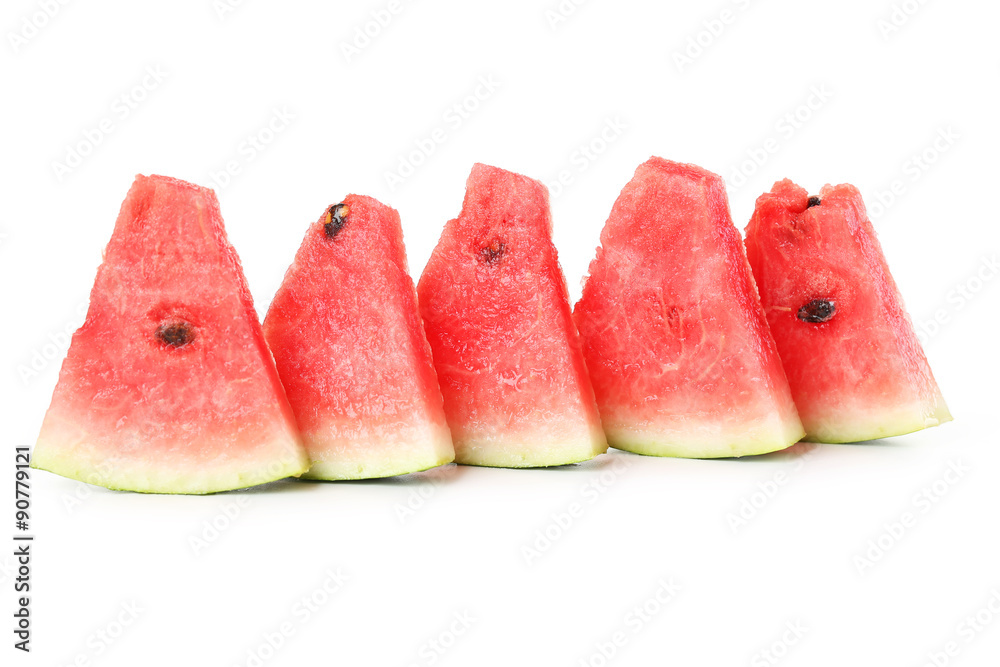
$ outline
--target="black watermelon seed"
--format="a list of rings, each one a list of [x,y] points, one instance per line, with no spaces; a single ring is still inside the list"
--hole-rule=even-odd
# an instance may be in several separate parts
[[[329,207],[326,214],[326,221],[324,225],[324,229],[326,237],[332,239],[339,233],[345,223],[350,209],[343,203],[339,203]]]
[[[490,265],[494,264],[500,260],[505,253],[506,248],[505,244],[498,239],[496,239],[487,246],[483,246],[479,251],[479,258],[481,262]]]
[[[801,307],[798,311],[797,316],[801,321],[812,323],[824,323],[830,320],[836,314],[836,306],[834,301],[822,299],[814,299]]]
[[[183,347],[189,344],[194,340],[195,336],[193,328],[188,322],[178,321],[160,325],[155,333],[156,338],[164,345],[173,348],[178,348]]]
[[[807,208],[811,208],[811,207],[820,205],[821,201],[820,197],[816,196],[810,196],[807,201]]]

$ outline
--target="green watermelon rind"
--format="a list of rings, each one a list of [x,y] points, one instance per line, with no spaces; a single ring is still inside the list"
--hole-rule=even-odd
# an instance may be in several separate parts
[[[536,443],[528,443],[507,445],[503,448],[471,447],[456,443],[456,455],[455,460],[456,464],[482,467],[505,468],[515,469],[555,467],[588,461],[608,451],[605,438],[596,436],[586,441],[572,444],[540,446]]]
[[[308,471],[301,475],[301,479],[321,481],[349,481],[386,478],[426,471],[454,461],[450,438],[434,444],[428,451],[409,457],[400,457],[399,453],[391,450],[381,456],[369,454],[354,460],[343,458],[324,462],[314,461]]]
[[[611,447],[639,455],[669,458],[708,459],[740,457],[765,454],[783,450],[795,444],[799,439],[784,441],[765,443],[749,446],[744,444],[719,446],[719,442],[713,442],[712,446],[719,449],[711,450],[703,446],[693,446],[689,443],[681,444],[668,443],[661,441],[636,441],[628,442],[621,440],[611,440]]]
[[[116,491],[127,491],[149,494],[178,495],[205,495],[248,488],[292,477],[298,477],[308,469],[308,462],[304,455],[295,456],[271,463],[257,470],[245,469],[220,470],[214,473],[192,474],[188,469],[172,474],[149,467],[146,473],[136,470],[136,461],[125,461],[126,467],[134,470],[118,473],[114,473],[114,464],[108,460],[90,466],[77,456],[67,453],[63,455],[46,456],[40,460],[36,454],[32,456],[31,468],[47,471],[71,479]],[[39,451],[57,451],[55,447],[43,447]],[[293,453],[297,453],[298,444],[294,443]]]
[[[617,449],[648,456],[701,459],[728,458],[765,454],[785,449],[802,440],[806,434],[802,427],[784,422],[779,429],[766,429],[771,434],[758,437],[746,437],[746,429],[740,434],[707,436],[703,438],[693,438],[690,433],[681,434],[681,438],[674,440],[666,433],[641,432],[636,429],[620,429],[606,427],[609,445]]]
[[[940,425],[952,421],[953,417],[939,394],[936,407],[932,414],[922,414],[919,408],[915,407],[911,409],[902,408],[893,415],[887,415],[883,409],[872,414],[868,420],[851,422],[840,419],[827,428],[814,429],[806,434],[803,440],[814,443],[829,444],[846,444],[864,442],[909,434]]]
[[[605,451],[600,453],[591,455],[583,455],[579,457],[566,458],[555,460],[545,460],[533,459],[507,463],[506,462],[479,460],[467,460],[455,463],[465,466],[510,469],[525,469],[552,468],[586,462],[591,460]]]

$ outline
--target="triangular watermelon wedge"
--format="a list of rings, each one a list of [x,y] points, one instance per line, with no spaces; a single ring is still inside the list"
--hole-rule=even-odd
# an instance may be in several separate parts
[[[532,467],[562,465],[589,459],[607,450],[569,305],[567,289],[551,237],[552,229],[547,189],[534,179],[477,163],[471,171],[461,215],[448,222],[418,284],[420,306],[434,357],[459,463],[503,467]]]
[[[332,480],[383,477],[425,470],[454,460],[454,453],[431,356],[418,311],[415,287],[408,272],[399,213],[370,197],[349,195],[344,201],[328,208],[317,222],[312,224],[263,321],[265,331],[312,463],[306,477]]]
[[[138,176],[124,201],[95,282],[85,323],[74,335],[33,454],[32,466],[108,488],[143,492],[203,494],[250,486],[298,474],[306,470],[306,461],[287,402],[258,321],[237,254],[227,240],[216,196],[211,190],[162,176]]]
[[[820,442],[855,442],[903,434],[952,420],[909,319],[858,190],[852,185],[825,186],[817,197],[786,179],[758,198],[755,211],[746,229],[746,245],[766,313],[809,440]]]
[[[574,314],[584,341],[584,351],[610,445],[641,454],[704,458],[758,454],[782,449],[798,441],[803,433],[771,334],[767,327],[738,231],[732,224],[723,179],[699,167],[652,158],[640,166],[615,203],[601,235],[601,242]]]

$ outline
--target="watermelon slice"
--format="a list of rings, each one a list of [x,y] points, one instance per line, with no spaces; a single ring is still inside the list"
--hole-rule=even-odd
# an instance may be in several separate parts
[[[574,314],[584,342],[584,351],[609,443],[615,447],[646,455],[706,458],[758,454],[782,449],[798,441],[803,433],[775,347],[765,321],[738,231],[732,225],[723,179],[703,168],[654,158],[639,166],[615,203],[601,235],[601,242]]]
[[[928,365],[857,189],[851,185],[825,186],[818,197],[810,197],[804,189],[785,179],[757,199],[756,209],[746,229],[746,247],[767,316],[809,440],[820,442],[854,442],[908,433],[952,419]]]
[[[299,474],[306,469],[306,461],[287,402],[258,321],[237,254],[227,240],[214,191],[162,176],[137,177],[124,202],[93,287],[86,321],[74,335],[33,454],[33,466],[109,488],[145,492],[202,494],[249,486]]]
[[[408,273],[399,213],[369,197],[350,195],[341,203],[331,206],[309,230],[264,320],[264,329],[313,465],[306,477],[331,480],[382,477],[418,471],[453,461],[454,453],[431,355],[419,315],[414,284]]]
[[[567,289],[552,240],[547,188],[533,179],[477,163],[471,171],[461,215],[448,222],[417,286],[421,309],[439,377],[459,463],[503,467],[555,466],[589,459],[607,450],[569,305]]]

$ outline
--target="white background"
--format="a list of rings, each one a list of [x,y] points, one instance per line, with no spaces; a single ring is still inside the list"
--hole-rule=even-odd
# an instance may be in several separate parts
[[[589,464],[551,470],[494,470],[449,466],[437,472],[381,481],[333,484],[282,482],[258,490],[207,497],[161,497],[109,492],[41,472],[34,472],[33,653],[12,650],[12,549],[2,548],[4,664],[253,665],[248,650],[265,655],[264,665],[921,665],[955,641],[948,665],[996,665],[1000,651],[1000,612],[982,611],[978,632],[966,622],[1000,593],[997,386],[997,227],[998,5],[982,1],[907,3],[898,30],[884,35],[892,1],[691,3],[590,0],[553,28],[550,2],[406,1],[388,25],[349,61],[342,49],[389,0],[351,4],[249,0],[221,17],[211,0],[163,3],[69,2],[47,20],[32,0],[6,0],[2,11],[0,208],[3,360],[0,377],[8,462],[2,466],[3,540],[13,532],[13,445],[33,445],[65,351],[64,334],[79,325],[101,252],[134,173],[161,173],[212,186],[231,159],[241,171],[217,190],[231,240],[240,253],[259,311],[263,314],[309,222],[349,191],[374,195],[401,211],[413,275],[419,274],[445,221],[458,213],[471,163],[480,160],[552,182],[565,169],[573,182],[553,197],[556,242],[574,299],[611,204],[638,164],[653,154],[702,165],[727,177],[735,224],[744,227],[756,196],[787,175],[814,192],[827,181],[856,183],[872,208],[898,182],[896,199],[872,218],[914,321],[948,320],[927,337],[926,351],[957,421],[940,428],[878,443],[807,448],[745,460],[700,461],[645,458],[614,452]],[[393,190],[385,177],[439,126],[446,140]],[[350,579],[306,620],[294,607],[338,569]],[[250,159],[242,143],[267,127],[276,108],[295,117]],[[449,109],[475,93],[481,76],[498,83],[458,124]],[[529,563],[523,552],[546,530],[558,536]],[[276,652],[261,646],[286,621],[293,631]],[[676,64],[691,39],[705,45],[690,64]],[[552,526],[575,502],[583,509],[567,529]],[[660,580],[681,587],[669,602],[656,602]],[[121,633],[116,620],[132,602],[142,609]],[[730,524],[745,502],[759,506],[744,526]],[[460,636],[449,635],[456,613],[475,619]],[[608,144],[598,140],[607,122],[624,126]],[[67,173],[59,167],[73,150],[88,153]],[[620,645],[607,660],[599,648],[619,632]],[[887,530],[909,513],[914,520],[894,537]],[[921,170],[911,159],[927,151],[934,162]],[[111,131],[87,147],[103,119]],[[936,487],[934,502],[916,496]],[[644,621],[631,610],[648,604]],[[209,544],[196,553],[192,536]]]

